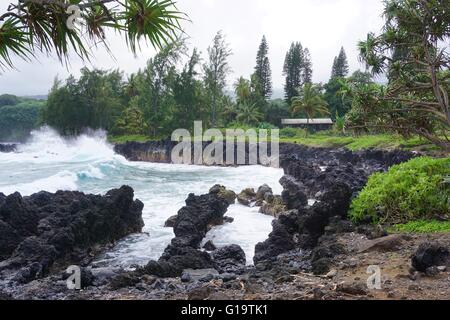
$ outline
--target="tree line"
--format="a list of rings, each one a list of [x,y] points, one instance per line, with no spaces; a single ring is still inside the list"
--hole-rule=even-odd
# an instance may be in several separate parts
[[[285,99],[271,99],[273,90],[272,75],[269,57],[269,43],[264,35],[256,54],[254,70],[249,79],[240,76],[233,84],[234,96],[227,91],[227,78],[231,71],[229,58],[232,54],[223,32],[218,32],[207,50],[206,58],[202,58],[198,49],[188,49],[185,40],[181,39],[163,47],[155,56],[149,59],[145,67],[127,77],[119,70],[90,70],[84,67],[78,80],[72,76],[63,81],[57,78],[48,96],[47,106],[42,113],[43,121],[64,134],[78,134],[87,128],[104,129],[115,135],[139,134],[159,137],[169,135],[175,128],[191,128],[195,120],[202,120],[206,127],[227,127],[250,126],[265,128],[273,128],[281,126],[281,119],[296,116],[308,117],[317,113],[299,106],[300,97],[306,92],[309,99],[324,101],[321,105],[325,107],[328,114],[344,116],[348,108],[339,96],[340,84],[339,79],[345,79],[348,72],[348,64],[343,47],[333,67],[332,75],[329,84],[312,84],[313,69],[310,52],[299,42],[293,42],[286,54],[283,68]]]
[[[193,120],[203,120],[206,126],[230,126],[243,125],[267,127],[280,125],[280,119],[286,117],[312,117],[326,115],[334,118],[340,129],[355,133],[392,132],[405,136],[418,135],[446,149],[450,149],[449,133],[450,123],[449,101],[450,81],[448,44],[450,39],[448,0],[386,0],[384,4],[385,26],[380,34],[368,33],[366,40],[358,42],[359,57],[368,69],[350,74],[346,55],[343,47],[332,63],[330,80],[324,84],[312,82],[313,67],[309,50],[297,42],[293,42],[286,55],[283,69],[285,100],[271,100],[272,84],[268,41],[263,37],[257,55],[254,73],[247,79],[241,77],[234,82],[235,100],[226,91],[226,80],[231,70],[228,59],[232,53],[222,33],[217,34],[203,59],[197,49],[192,49],[186,62],[180,66],[187,50],[184,40],[171,41],[178,27],[171,22],[181,18],[178,12],[174,18],[166,14],[170,11],[161,11],[165,22],[157,25],[165,32],[151,32],[152,19],[143,21],[138,30],[146,30],[142,36],[153,37],[153,43],[162,50],[149,60],[144,68],[124,79],[122,71],[83,70],[80,79],[70,77],[64,81],[57,80],[50,92],[48,102],[42,113],[43,120],[66,134],[75,134],[87,127],[102,128],[114,134],[143,134],[156,136],[167,135],[173,128],[190,127]],[[33,36],[33,30],[24,39],[16,32],[23,16],[13,17],[9,11],[0,17],[1,31],[6,40],[0,46],[0,58],[10,66],[10,55],[13,51],[22,56],[33,54],[28,47]],[[47,52],[54,48],[60,57],[67,57],[67,51],[60,51],[72,39],[77,39],[75,33],[59,28],[52,46],[46,37],[39,38],[35,47],[42,47]],[[44,3],[23,6],[23,15],[35,16],[30,7],[35,6],[41,10],[52,10],[53,15],[63,14],[58,6],[50,8]],[[136,26],[130,24],[123,27],[131,30],[129,42],[133,53],[139,37],[134,31]],[[150,3],[145,6],[137,6],[132,13],[138,15],[153,9]],[[382,84],[373,82],[372,75],[384,75],[388,83]],[[90,30],[96,30],[102,35],[103,24],[91,26]],[[95,6],[87,6],[86,19]],[[53,25],[43,16],[37,20]],[[172,2],[166,1],[163,8],[168,8]]]

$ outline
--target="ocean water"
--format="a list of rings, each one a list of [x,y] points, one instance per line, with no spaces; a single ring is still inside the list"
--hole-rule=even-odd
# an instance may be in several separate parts
[[[145,224],[142,234],[132,235],[117,243],[115,247],[97,259],[96,264],[101,265],[128,267],[135,265],[143,265],[151,259],[158,259],[174,235],[172,228],[164,228],[164,222],[184,205],[184,201],[189,193],[204,194],[215,184],[221,184],[236,192],[248,187],[256,188],[265,183],[272,187],[275,193],[280,194],[282,189],[278,182],[283,174],[281,169],[254,166],[230,168],[161,164],[128,161],[113,151],[113,146],[107,143],[104,133],[100,132],[80,136],[74,139],[64,139],[51,129],[46,127],[33,132],[28,142],[19,146],[17,153],[0,153],[0,193],[9,194],[17,191],[25,196],[42,190],[53,192],[60,190],[78,190],[86,193],[103,194],[113,188],[117,188],[125,184],[134,188],[136,197],[144,203],[143,217]],[[216,227],[207,234],[206,240],[212,240],[218,247],[230,244],[238,244],[245,250],[248,264],[252,263],[256,243],[265,240],[271,231],[272,218],[259,213],[257,208],[251,208],[236,204],[230,206],[226,215],[236,219],[233,223]]]

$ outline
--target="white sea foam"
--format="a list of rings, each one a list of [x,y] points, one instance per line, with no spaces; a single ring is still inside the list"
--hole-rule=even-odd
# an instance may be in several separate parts
[[[176,213],[183,205],[188,193],[205,194],[213,184],[221,184],[237,192],[248,187],[256,188],[265,183],[270,185],[278,195],[282,189],[278,182],[282,175],[282,170],[257,166],[229,168],[162,164],[128,161],[123,157],[114,153],[113,148],[106,140],[105,134],[101,132],[94,132],[71,139],[64,139],[50,128],[45,127],[34,132],[29,142],[19,146],[17,153],[0,153],[0,193],[9,194],[19,190],[24,196],[43,190],[54,192],[58,190],[78,190],[88,193],[103,194],[107,191],[125,184],[134,188],[136,197],[144,202],[143,218],[145,223],[144,234],[130,236],[117,244],[116,248],[105,254],[98,262],[128,267],[133,264],[144,264],[150,259],[158,259],[174,235],[172,229],[163,227],[165,220]],[[258,213],[256,208],[249,208],[237,204],[230,207],[226,215],[233,217],[236,221],[216,228],[209,232],[206,239],[212,239],[219,246],[230,244],[240,244],[246,253],[248,263],[252,263],[256,243],[265,240],[270,232],[272,218]]]

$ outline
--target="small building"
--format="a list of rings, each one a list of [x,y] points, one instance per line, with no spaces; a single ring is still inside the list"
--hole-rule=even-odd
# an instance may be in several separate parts
[[[311,131],[316,131],[327,130],[332,129],[333,125],[333,123],[332,119],[328,118],[324,118],[320,119],[282,119],[282,123],[283,127],[288,127],[307,128]]]

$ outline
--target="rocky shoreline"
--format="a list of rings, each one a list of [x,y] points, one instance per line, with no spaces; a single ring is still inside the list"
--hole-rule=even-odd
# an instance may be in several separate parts
[[[390,235],[381,228],[368,225],[353,225],[346,217],[351,200],[364,186],[372,173],[386,170],[392,165],[406,161],[415,156],[410,152],[370,150],[355,152],[343,149],[312,148],[290,144],[280,144],[280,164],[286,175],[279,181],[283,187],[282,195],[274,195],[269,186],[262,186],[257,190],[246,189],[238,195],[222,186],[214,186],[204,195],[189,195],[183,208],[173,217],[166,222],[166,227],[173,227],[175,236],[160,258],[132,271],[93,268],[89,263],[95,254],[122,237],[142,230],[142,202],[133,199],[133,191],[127,187],[111,191],[104,197],[73,192],[41,193],[22,198],[18,193],[8,196],[0,195],[0,298],[29,299],[205,299],[214,300],[237,299],[448,299],[450,295],[449,251],[450,239],[449,235]],[[274,216],[273,229],[267,240],[257,245],[255,249],[254,266],[247,265],[245,254],[238,245],[217,248],[211,241],[201,248],[201,244],[207,232],[216,225],[234,222],[225,216],[228,206],[236,201],[244,205],[258,205],[262,213]],[[114,147],[116,151],[130,160],[141,161],[169,162],[171,145],[167,142],[140,144],[130,143]],[[82,280],[84,291],[67,290],[64,271],[70,263],[83,266]],[[381,267],[382,290],[369,290],[366,285],[367,269],[371,264]],[[111,213],[115,219],[104,221]],[[90,238],[93,231],[98,236],[94,239]]]

